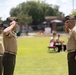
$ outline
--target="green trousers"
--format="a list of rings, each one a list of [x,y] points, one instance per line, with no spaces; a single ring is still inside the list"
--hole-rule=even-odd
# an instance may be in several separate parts
[[[3,62],[4,71],[3,75],[13,75],[14,73],[15,64],[16,60],[16,55],[11,54],[7,53],[4,53],[2,62]]]
[[[2,75],[2,55],[0,55],[0,75]]]
[[[68,74],[71,75],[76,75],[76,59],[75,61],[76,52],[72,52],[68,53],[68,57],[67,55],[68,59]]]

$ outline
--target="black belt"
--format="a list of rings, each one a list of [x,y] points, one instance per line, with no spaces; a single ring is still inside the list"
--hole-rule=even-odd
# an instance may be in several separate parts
[[[1,56],[4,54],[0,53],[0,57]]]
[[[72,49],[74,50],[68,50],[68,53],[73,52],[75,52],[76,50],[76,49]]]
[[[4,52],[7,53],[11,54],[16,55],[16,52],[6,51]]]

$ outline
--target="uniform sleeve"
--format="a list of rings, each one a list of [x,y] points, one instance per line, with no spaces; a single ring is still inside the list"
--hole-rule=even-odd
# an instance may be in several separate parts
[[[74,39],[76,40],[76,30],[72,32],[73,34]]]
[[[10,31],[8,35],[7,35],[9,38],[14,37],[14,34]]]

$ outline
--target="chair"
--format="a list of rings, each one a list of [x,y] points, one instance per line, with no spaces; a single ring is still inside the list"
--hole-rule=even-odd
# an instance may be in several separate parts
[[[50,42],[50,46],[48,46],[48,52],[50,52],[50,49],[53,49],[53,51],[57,51],[54,49],[56,48],[55,43],[56,42]]]

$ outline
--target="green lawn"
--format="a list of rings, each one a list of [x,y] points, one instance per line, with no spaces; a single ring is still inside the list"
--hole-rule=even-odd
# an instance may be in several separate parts
[[[67,60],[67,53],[65,52],[56,53],[54,52],[48,53],[48,49],[47,47],[49,44],[50,37],[34,37],[32,38],[18,38],[18,51],[16,65],[14,75],[68,75],[68,71]],[[63,38],[66,42],[66,38],[63,37]]]

